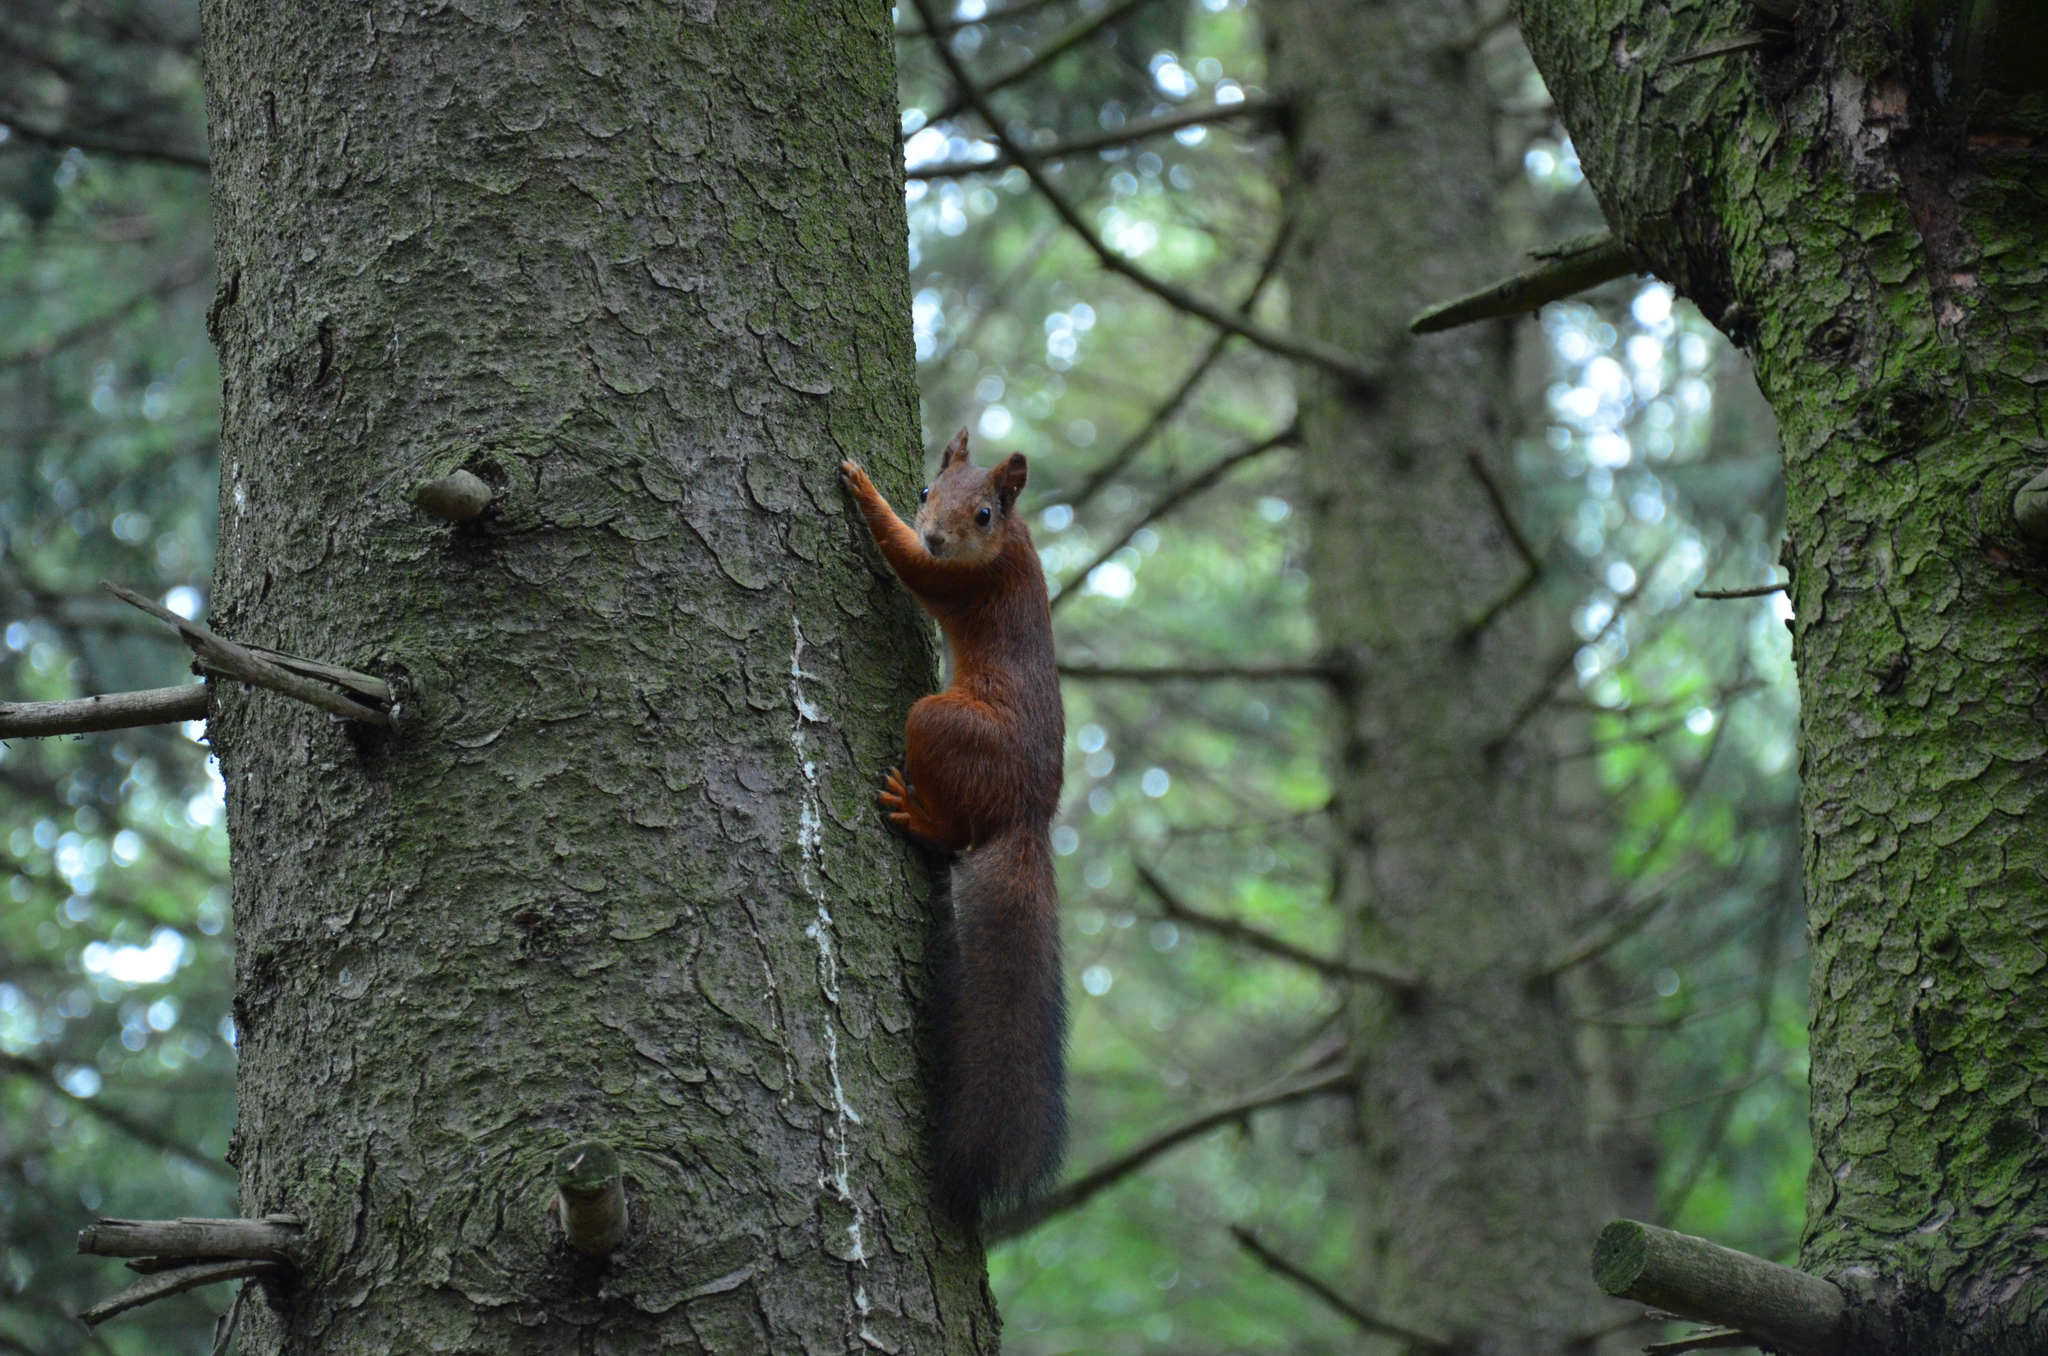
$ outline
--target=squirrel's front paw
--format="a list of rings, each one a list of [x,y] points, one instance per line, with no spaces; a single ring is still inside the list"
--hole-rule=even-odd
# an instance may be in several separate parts
[[[857,494],[863,494],[872,491],[872,485],[863,469],[853,460],[843,460],[839,467],[840,482],[844,488]]]

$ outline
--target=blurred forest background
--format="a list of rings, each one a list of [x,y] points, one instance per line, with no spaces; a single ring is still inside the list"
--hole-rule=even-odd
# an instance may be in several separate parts
[[[1028,453],[1032,523],[1054,589],[1070,738],[1065,810],[1056,829],[1074,1020],[1071,1178],[1106,1167],[1093,1190],[992,1248],[992,1278],[1015,1353],[1356,1350],[1352,1323],[1232,1232],[1343,1290],[1360,1247],[1352,1104],[1299,1092],[1358,998],[1334,891],[1332,672],[1310,608],[1303,477],[1290,441],[1298,367],[1115,276],[963,107],[913,8],[898,10],[909,257],[928,446],[968,422],[980,453]],[[1572,964],[1574,1018],[1615,1068],[1593,1111],[1596,1133],[1654,1177],[1654,1220],[1781,1260],[1795,1252],[1806,1172],[1804,982],[1794,805],[1795,702],[1780,595],[1703,602],[1694,591],[1769,582],[1781,527],[1776,444],[1740,357],[1665,285],[1634,278],[1495,326],[1515,351],[1523,398],[1499,496],[1538,566],[1530,599],[1571,619],[1546,705],[1552,757],[1523,767],[1600,803],[1586,952]],[[181,682],[190,657],[167,631],[99,592],[108,578],[204,616],[214,536],[219,376],[204,324],[213,286],[196,4],[186,0],[15,0],[0,22],[0,700],[42,700]],[[232,953],[219,783],[196,724],[0,747],[0,838],[9,872],[0,924],[0,1351],[207,1352],[225,1289],[187,1294],[86,1335],[69,1316],[115,1285],[108,1267],[72,1256],[74,1232],[92,1218],[234,1214]],[[1268,0],[959,0],[942,32],[1107,248],[1146,271],[1285,332],[1290,300],[1275,271],[1287,161],[1261,21]],[[1493,97],[1500,235],[1526,250],[1596,228],[1599,216],[1506,15],[1468,35]],[[1516,256],[1475,262],[1474,286],[1523,266]]]

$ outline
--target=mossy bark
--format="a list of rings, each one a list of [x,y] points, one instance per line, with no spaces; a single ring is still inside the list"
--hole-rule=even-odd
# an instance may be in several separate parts
[[[1363,6],[1331,0],[1274,7],[1273,77],[1289,99],[1296,241],[1288,272],[1297,327],[1374,363],[1383,375],[1369,392],[1304,379],[1300,399],[1317,616],[1325,645],[1359,660],[1358,681],[1341,688],[1334,800],[1345,844],[1338,896],[1358,949],[1422,977],[1415,995],[1361,994],[1350,1010],[1363,1153],[1356,1179],[1366,1260],[1357,1292],[1367,1310],[1474,1351],[1575,1351],[1607,1318],[1583,1267],[1609,1195],[1587,1120],[1588,1095],[1561,986],[1542,974],[1543,960],[1565,944],[1587,890],[1559,818],[1542,722],[1509,734],[1514,713],[1557,677],[1549,662],[1568,641],[1540,594],[1521,600],[1470,641],[1468,624],[1516,586],[1526,568],[1467,459],[1476,453],[1499,483],[1514,484],[1512,338],[1504,323],[1412,340],[1407,317],[1512,268],[1495,220],[1500,171],[1482,75],[1459,42],[1486,18],[1484,7],[1410,3]]]
[[[933,1218],[920,1043],[930,882],[880,827],[872,797],[909,701],[932,682],[931,644],[841,501],[836,465],[858,456],[901,503],[919,461],[888,13],[874,4],[566,8],[307,6],[209,0],[204,18],[221,289],[213,317],[226,382],[216,623],[224,632],[392,676],[406,691],[396,732],[365,731],[262,692],[222,691],[212,730],[227,788],[234,871],[243,1207],[306,1217],[310,1259],[244,1331],[253,1351],[994,1351],[997,1331],[976,1242]],[[618,1150],[632,1217],[626,1244],[601,1264],[567,1251],[546,1215],[556,1151],[587,1137]],[[484,518],[457,528],[410,507],[413,487],[463,467],[495,491]]]
[[[2037,1189],[2048,1176],[2048,728],[2048,564],[2013,523],[2013,493],[2048,462],[2048,120],[2040,79],[2038,12],[1961,3],[1804,5],[1787,21],[1735,0],[1668,6],[1622,0],[1525,6],[1525,30],[1612,225],[1753,354],[1758,380],[1779,418],[1788,487],[1787,545],[1802,704],[1803,815],[1812,973],[1812,1169],[1802,1264],[1856,1294],[1857,1351],[1992,1355],[2048,1350],[2048,1246]],[[1744,31],[1764,44],[1705,61],[1674,62]]]

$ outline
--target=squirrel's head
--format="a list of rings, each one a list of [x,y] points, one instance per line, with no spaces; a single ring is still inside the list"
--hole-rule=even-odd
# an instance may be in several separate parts
[[[1027,460],[1017,453],[993,468],[977,468],[969,461],[966,429],[961,429],[943,452],[938,477],[920,492],[915,527],[927,550],[936,558],[971,564],[986,562],[1001,552],[1008,536],[1022,526],[1014,518],[1016,501],[1027,480]]]

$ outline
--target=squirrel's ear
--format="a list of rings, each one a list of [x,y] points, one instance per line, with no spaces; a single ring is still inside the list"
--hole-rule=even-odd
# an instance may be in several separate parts
[[[953,437],[943,451],[940,466],[942,472],[957,463],[964,464],[969,461],[968,446],[968,429],[963,427]]]
[[[1028,470],[1027,458],[1021,453],[1014,453],[999,467],[992,472],[1000,504],[1005,513],[1009,512],[1026,483]]]

